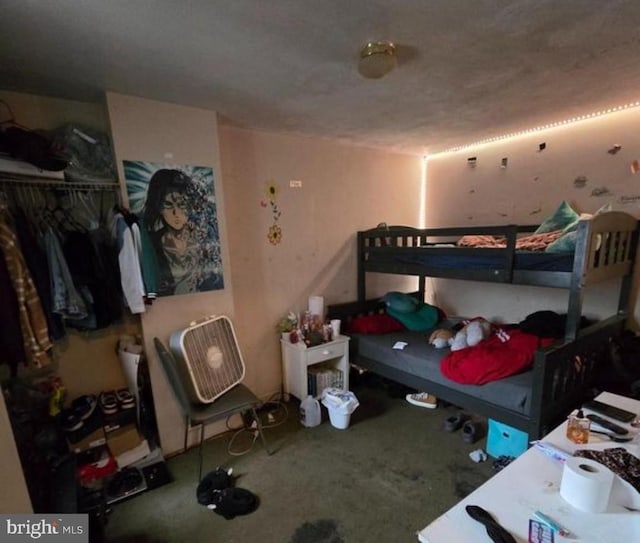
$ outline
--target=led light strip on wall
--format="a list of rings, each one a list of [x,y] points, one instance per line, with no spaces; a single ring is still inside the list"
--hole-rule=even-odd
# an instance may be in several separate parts
[[[571,124],[582,121],[604,116],[613,113],[638,107],[640,106],[640,101],[636,101],[620,106],[594,112],[580,116],[520,131],[481,140],[471,143],[447,149],[443,151],[428,155],[433,156],[449,153],[453,153],[473,147],[485,144],[506,140],[511,138],[533,134],[545,130]]]

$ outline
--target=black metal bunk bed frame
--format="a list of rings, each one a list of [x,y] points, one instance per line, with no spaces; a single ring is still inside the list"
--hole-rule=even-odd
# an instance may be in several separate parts
[[[417,376],[400,371],[388,365],[352,353],[351,361],[384,377],[411,387],[429,392],[460,407],[497,420],[527,432],[531,440],[541,437],[585,399],[597,376],[611,365],[611,342],[624,331],[632,282],[633,268],[640,224],[633,216],[619,212],[609,212],[579,223],[572,271],[542,271],[515,269],[516,241],[518,234],[535,230],[536,226],[516,226],[422,229],[406,227],[382,227],[360,232],[357,237],[358,263],[358,301],[328,306],[329,317],[343,319],[345,326],[355,316],[384,312],[384,305],[378,300],[366,300],[366,274],[370,272],[418,276],[419,280],[418,292],[414,293],[421,301],[425,298],[425,277],[435,277],[541,286],[570,289],[565,339],[536,352],[533,366],[531,406],[528,414],[519,413]],[[621,279],[617,314],[584,329],[579,328],[585,286],[612,278]],[[497,256],[500,266],[489,269],[453,269],[401,261],[397,257],[417,251],[427,251],[433,255]],[[481,249],[440,246],[442,240],[480,234],[506,237],[505,249]]]

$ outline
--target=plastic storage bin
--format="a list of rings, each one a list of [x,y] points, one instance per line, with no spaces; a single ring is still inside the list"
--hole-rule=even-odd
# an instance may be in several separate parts
[[[501,456],[508,456],[516,458],[526,451],[529,443],[528,434],[522,431],[489,418],[487,445],[487,453],[492,457],[497,458]]]

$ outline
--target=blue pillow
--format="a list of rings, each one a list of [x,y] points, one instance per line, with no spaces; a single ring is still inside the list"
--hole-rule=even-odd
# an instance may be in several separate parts
[[[551,216],[547,217],[540,226],[536,229],[535,234],[539,234],[546,233],[558,230],[563,230],[579,220],[579,215],[576,211],[572,209],[568,202],[563,201]]]
[[[412,296],[401,292],[392,291],[385,294],[381,299],[386,303],[387,307],[401,313],[412,313],[418,310],[421,303],[419,300]]]
[[[416,332],[425,332],[434,328],[440,320],[439,312],[437,308],[428,304],[423,303],[419,309],[411,313],[399,311],[388,306],[386,313],[402,323],[408,330]]]
[[[560,237],[545,248],[545,252],[550,253],[571,253],[575,252],[576,243],[577,235],[577,230],[574,229],[567,232]]]

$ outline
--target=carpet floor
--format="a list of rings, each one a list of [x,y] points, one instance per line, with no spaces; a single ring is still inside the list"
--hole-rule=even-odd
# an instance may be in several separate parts
[[[491,460],[476,464],[468,457],[471,451],[485,447],[486,435],[474,444],[464,443],[461,432],[448,433],[443,430],[444,421],[459,411],[453,406],[426,409],[409,405],[404,398],[404,391],[372,376],[352,388],[360,403],[345,431],[332,427],[324,407],[322,425],[305,429],[299,422],[298,403],[294,400],[270,411],[274,424],[264,431],[274,453],[269,457],[259,441],[252,444],[252,434],[245,432],[231,441],[231,432],[211,439],[204,446],[204,474],[218,467],[233,468],[237,487],[248,489],[259,497],[259,506],[254,512],[228,520],[199,504],[196,498],[198,478],[198,450],[194,449],[169,459],[167,463],[173,479],[170,483],[113,505],[104,530],[106,542],[115,543],[166,543],[199,542],[242,543],[325,543],[416,542],[416,533],[493,475]],[[239,457],[230,453],[249,450]]]

